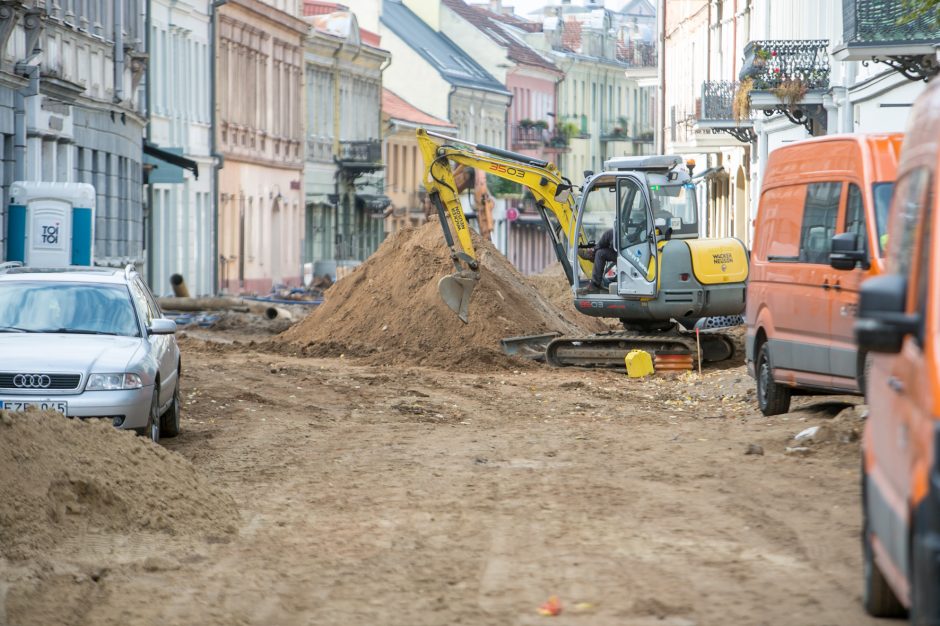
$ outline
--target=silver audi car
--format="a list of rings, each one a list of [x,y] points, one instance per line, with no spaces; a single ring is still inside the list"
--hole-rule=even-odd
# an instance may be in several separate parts
[[[161,437],[175,437],[180,431],[180,353],[175,338],[176,322],[164,318],[150,290],[131,265],[124,269],[73,267],[58,269],[32,268],[7,263],[0,265],[0,410],[23,411],[31,407],[59,412],[71,417],[109,419],[118,428],[132,429],[158,443]]]

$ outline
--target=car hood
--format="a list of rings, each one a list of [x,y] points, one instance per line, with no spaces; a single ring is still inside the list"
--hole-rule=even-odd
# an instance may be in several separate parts
[[[39,373],[57,372],[88,373],[92,372],[105,373],[123,372],[141,347],[142,339],[133,337],[94,335],[0,333],[0,371]]]

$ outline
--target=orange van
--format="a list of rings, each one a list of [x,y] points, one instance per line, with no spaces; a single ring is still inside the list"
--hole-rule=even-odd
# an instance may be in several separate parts
[[[895,616],[909,610],[912,625],[940,625],[940,420],[940,244],[940,80],[934,80],[916,102],[909,119],[891,212],[886,273],[862,285],[856,331],[860,349],[873,355],[866,393],[869,411],[862,440],[863,472],[863,508],[864,606],[874,616]]]
[[[751,268],[746,300],[746,357],[750,374],[756,378],[758,403],[765,416],[788,412],[792,394],[831,393],[861,393],[864,387],[865,355],[856,349],[853,330],[861,281],[883,272],[885,229],[903,135],[899,134],[874,135],[834,135],[793,143],[770,153],[762,188],[751,257]]]

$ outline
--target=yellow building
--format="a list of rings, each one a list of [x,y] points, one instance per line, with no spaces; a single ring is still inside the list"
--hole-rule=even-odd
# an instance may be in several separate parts
[[[386,174],[386,192],[392,203],[385,211],[385,231],[391,233],[405,227],[418,225],[425,221],[425,195],[422,180],[424,165],[417,146],[416,131],[420,126],[427,130],[450,135],[456,135],[456,126],[447,121],[436,118],[420,110],[386,88],[382,100],[382,115],[385,133],[384,158],[387,165]]]

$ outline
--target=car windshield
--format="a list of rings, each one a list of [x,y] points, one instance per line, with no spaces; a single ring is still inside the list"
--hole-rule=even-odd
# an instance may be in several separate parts
[[[887,230],[890,205],[895,184],[894,182],[875,183],[872,187],[873,191],[878,243],[880,253],[879,256],[883,257],[887,236]]]
[[[128,290],[125,286],[102,284],[11,281],[0,283],[0,332],[72,333],[77,334],[100,334],[130,336],[139,336],[138,322]]]

